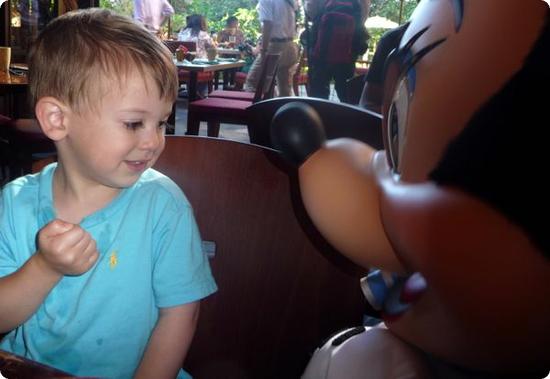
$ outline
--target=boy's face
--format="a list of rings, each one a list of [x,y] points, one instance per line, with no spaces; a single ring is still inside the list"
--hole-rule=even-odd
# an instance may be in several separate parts
[[[123,188],[131,186],[143,172],[154,164],[164,148],[165,121],[171,113],[172,103],[164,99],[160,99],[159,92],[155,84],[149,80],[146,85],[142,75],[136,69],[123,79],[123,84],[113,83],[109,92],[104,95],[95,109],[84,110],[80,114],[68,112],[66,119],[69,130],[60,153],[66,153],[62,157],[65,169],[88,184],[98,184],[115,188]]]

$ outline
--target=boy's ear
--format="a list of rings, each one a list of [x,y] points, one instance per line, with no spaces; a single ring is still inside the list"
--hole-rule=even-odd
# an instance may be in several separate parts
[[[64,104],[54,97],[43,97],[38,100],[35,107],[35,114],[37,119],[44,134],[53,141],[58,141],[62,139],[67,135],[68,129],[66,121],[66,113],[68,109]]]

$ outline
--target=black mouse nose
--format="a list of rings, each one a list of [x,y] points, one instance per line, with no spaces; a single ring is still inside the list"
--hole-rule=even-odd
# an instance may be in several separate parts
[[[315,109],[307,104],[302,102],[297,101],[283,105],[275,114],[271,123],[271,139],[275,148],[281,151],[285,159],[298,166],[302,164],[305,160],[322,146],[326,139],[323,123],[319,115]]]

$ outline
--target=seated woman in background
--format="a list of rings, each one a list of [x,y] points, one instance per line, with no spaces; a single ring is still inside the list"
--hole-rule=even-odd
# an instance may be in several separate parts
[[[230,16],[226,21],[226,25],[224,29],[220,31],[217,38],[217,42],[221,44],[227,44],[227,46],[232,48],[241,45],[245,42],[245,38],[243,32],[239,28],[239,23],[238,19],[234,16]]]
[[[206,50],[211,47],[215,47],[215,43],[207,31],[207,23],[205,17],[199,14],[193,14],[187,18],[187,26],[178,33],[178,41],[188,41],[195,42],[197,47],[196,56],[198,58],[207,58]]]

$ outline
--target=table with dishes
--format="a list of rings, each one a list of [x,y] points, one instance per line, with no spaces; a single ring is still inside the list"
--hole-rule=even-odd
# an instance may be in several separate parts
[[[0,378],[35,378],[46,379],[61,378],[68,379],[77,377],[57,369],[8,352],[0,350]]]
[[[186,70],[190,72],[190,76],[188,92],[189,100],[190,102],[196,100],[196,94],[197,76],[198,72],[226,72],[227,70],[239,68],[245,66],[245,61],[243,60],[232,58],[223,58],[221,57],[211,61],[204,59],[195,58],[192,62],[185,60],[180,62],[176,61],[175,63],[177,67]]]
[[[218,47],[217,50],[218,55],[222,57],[230,57],[237,58],[237,59],[241,57],[241,52],[239,49],[233,48],[222,47]]]

